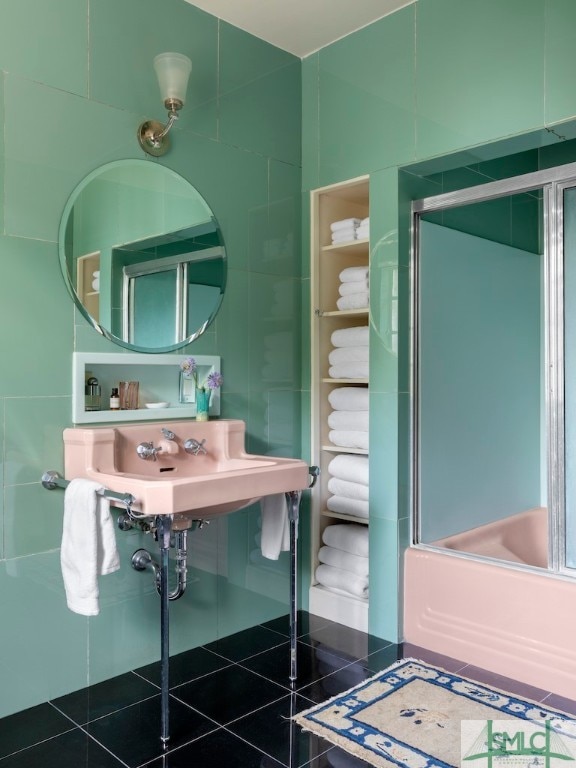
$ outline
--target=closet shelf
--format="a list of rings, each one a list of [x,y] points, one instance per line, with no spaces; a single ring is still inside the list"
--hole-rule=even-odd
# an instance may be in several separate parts
[[[367,449],[355,448],[343,447],[337,446],[330,444],[321,445],[321,449],[324,451],[336,453],[344,453],[351,454],[368,455],[369,451]]]
[[[321,248],[322,253],[328,253],[344,251],[348,254],[361,255],[366,255],[369,245],[369,239],[364,239],[362,240],[354,240],[347,243],[326,245]]]
[[[328,517],[356,523],[364,525],[368,525],[369,521],[367,518],[359,517],[342,513],[338,513],[327,510],[323,510],[321,514],[326,517]]]
[[[327,377],[322,379],[322,383],[329,384],[346,384],[352,386],[363,384],[369,384],[369,378],[353,379],[347,378],[339,379]]]
[[[351,310],[330,310],[326,311],[322,310],[319,310],[319,317],[346,317],[361,316],[365,316],[369,314],[369,308],[369,307]]]

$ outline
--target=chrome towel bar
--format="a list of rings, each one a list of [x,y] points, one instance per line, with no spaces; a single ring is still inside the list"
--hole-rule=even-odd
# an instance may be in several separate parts
[[[53,490],[57,488],[65,489],[69,485],[69,481],[64,478],[56,471],[47,471],[42,476],[41,480],[43,487],[49,490]],[[101,489],[98,493],[108,499],[114,501],[120,502],[128,507],[132,506],[136,500],[132,494],[126,493],[118,493],[105,489]]]

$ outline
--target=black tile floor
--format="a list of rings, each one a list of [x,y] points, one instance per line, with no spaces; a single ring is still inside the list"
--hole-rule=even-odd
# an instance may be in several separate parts
[[[172,657],[170,667],[170,744],[165,751],[160,742],[160,668],[158,662],[0,720],[0,768],[140,768],[217,768],[230,765],[238,768],[360,768],[367,764],[342,752],[329,743],[290,725],[290,716],[351,687],[403,657],[415,657],[472,678],[576,714],[576,702],[412,646],[397,646],[303,612],[299,613],[298,666],[299,677],[295,692],[291,691],[288,679],[289,662],[288,617],[284,617]]]

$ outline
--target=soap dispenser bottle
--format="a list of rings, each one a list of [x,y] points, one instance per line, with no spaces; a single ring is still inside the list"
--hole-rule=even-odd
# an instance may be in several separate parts
[[[85,388],[85,411],[99,411],[101,408],[101,388],[96,377],[91,376],[87,381]]]

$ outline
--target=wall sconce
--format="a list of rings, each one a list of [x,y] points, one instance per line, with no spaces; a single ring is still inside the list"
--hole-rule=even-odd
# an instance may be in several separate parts
[[[138,129],[138,136],[139,142],[144,151],[153,156],[162,156],[168,151],[170,144],[168,134],[174,123],[178,118],[178,111],[184,106],[188,81],[192,66],[191,60],[183,54],[170,52],[157,55],[154,59],[154,66],[158,79],[162,99],[167,110],[169,119],[166,125],[154,120],[144,121]]]

